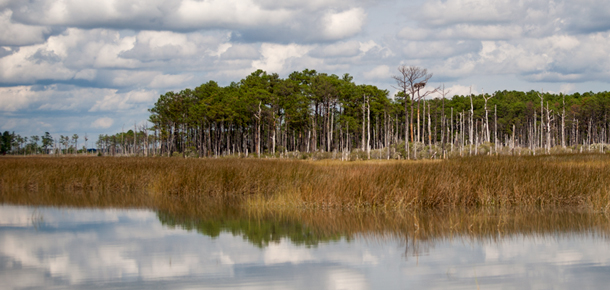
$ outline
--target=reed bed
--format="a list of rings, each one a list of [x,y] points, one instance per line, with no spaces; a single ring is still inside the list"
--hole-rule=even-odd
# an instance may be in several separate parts
[[[160,209],[170,209],[187,205],[199,207],[223,205],[237,206],[253,210],[281,209],[363,209],[406,210],[494,208],[502,209],[574,207],[606,212],[610,207],[610,155],[578,155],[476,157],[436,161],[359,161],[355,162],[278,160],[274,159],[248,159],[114,158],[110,157],[88,158],[69,157],[63,158],[0,158],[0,202],[16,204],[109,207],[146,207]]]

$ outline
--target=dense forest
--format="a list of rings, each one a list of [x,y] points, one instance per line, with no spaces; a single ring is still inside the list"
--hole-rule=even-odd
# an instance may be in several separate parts
[[[453,95],[442,87],[432,88],[429,83],[432,74],[419,67],[401,66],[394,77],[397,94],[391,97],[388,91],[367,84],[355,84],[349,73],[340,76],[309,70],[291,73],[286,79],[258,70],[238,82],[222,87],[212,80],[195,88],[164,93],[150,110],[150,126],[134,126],[133,130],[112,135],[100,135],[97,144],[99,153],[105,155],[181,156],[186,157],[250,156],[353,159],[402,158],[414,159],[487,154],[538,154],[562,152],[604,152],[608,143],[610,96],[608,92],[593,93],[555,94],[540,92],[499,91],[489,94]],[[70,148],[76,148],[78,136],[74,135],[71,142],[67,135],[58,144],[61,152],[70,152]],[[26,147],[17,146],[17,152],[26,153]],[[2,152],[16,152],[14,146]]]

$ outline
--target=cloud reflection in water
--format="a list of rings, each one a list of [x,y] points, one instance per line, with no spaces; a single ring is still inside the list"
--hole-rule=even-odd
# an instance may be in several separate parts
[[[405,243],[397,238],[370,237],[365,234],[328,239],[316,244],[296,244],[287,235],[258,246],[242,232],[223,230],[216,236],[205,235],[193,230],[186,230],[179,226],[165,226],[159,220],[159,214],[148,210],[114,210],[24,207],[0,205],[0,279],[3,289],[42,288],[60,287],[71,288],[170,288],[174,289],[223,287],[249,289],[399,289],[407,288],[426,289],[457,288],[474,289],[478,285],[485,288],[599,288],[610,284],[610,253],[607,239],[602,235],[581,233],[554,235],[513,234],[496,240],[465,237],[443,238],[429,241],[415,252],[405,251]]]

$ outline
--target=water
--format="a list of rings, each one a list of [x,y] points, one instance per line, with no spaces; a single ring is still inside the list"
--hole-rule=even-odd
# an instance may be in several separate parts
[[[290,222],[287,218],[269,219],[246,219],[228,215],[217,219],[195,218],[144,210],[83,209],[15,206],[0,206],[0,289],[66,288],[71,289],[108,288],[177,289],[466,289],[605,289],[610,285],[610,245],[607,236],[607,218],[582,216],[571,219],[559,214],[555,220],[540,220],[529,229],[518,230],[500,226],[508,233],[493,233],[482,228],[489,220],[471,224],[456,232],[434,231],[428,227],[441,223],[433,219],[427,225],[421,218],[415,230],[390,230],[391,223],[382,219],[385,228],[362,229],[362,222],[347,228],[340,225],[324,227],[323,223],[335,222],[341,218],[334,217],[318,225],[312,220],[325,220],[324,216],[314,216],[306,223]],[[557,224],[557,231],[550,230],[548,224]],[[355,220],[351,216],[346,222]]]

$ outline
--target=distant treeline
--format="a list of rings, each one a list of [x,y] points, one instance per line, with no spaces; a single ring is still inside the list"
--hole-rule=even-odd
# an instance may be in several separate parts
[[[608,143],[610,96],[608,92],[563,95],[539,92],[498,91],[494,93],[443,98],[451,93],[443,89],[425,87],[431,76],[425,69],[414,67],[400,67],[396,82],[400,92],[391,98],[388,91],[366,84],[356,85],[349,73],[340,77],[310,70],[294,72],[284,79],[277,75],[258,70],[239,81],[223,87],[212,80],[196,88],[162,94],[150,111],[151,128],[142,128],[139,142],[135,142],[132,131],[125,144],[125,134],[100,137],[100,147],[106,152],[128,152],[160,155],[207,156],[262,154],[277,156],[297,156],[289,153],[332,153],[338,158],[358,151],[363,158],[370,158],[372,153],[379,158],[421,158],[446,156],[446,154],[481,154],[515,152],[532,154],[559,151],[605,150],[603,146]]]
[[[74,133],[72,137],[60,135],[59,139],[55,140],[49,132],[45,132],[42,136],[34,135],[29,137],[6,131],[0,136],[0,154],[4,155],[8,154],[17,155],[57,154],[70,154],[83,153],[87,151],[87,144],[88,138],[85,134],[83,147],[78,150],[78,144],[79,135]]]
[[[349,73],[340,76],[309,70],[291,73],[286,79],[258,70],[241,80],[224,87],[211,80],[196,88],[164,93],[150,110],[150,126],[134,126],[133,130],[112,135],[100,135],[97,144],[100,154],[109,155],[179,156],[201,157],[235,155],[244,156],[309,157],[352,159],[381,158],[406,158],[413,159],[486,154],[536,154],[558,152],[605,151],[608,143],[610,100],[610,92],[562,94],[539,92],[499,91],[489,94],[453,95],[443,88],[431,88],[428,83],[432,75],[422,68],[401,66],[395,79],[398,93],[391,97],[388,91],[367,84],[355,84]],[[72,144],[67,136],[53,146],[69,152]],[[77,139],[72,138],[75,149]]]

